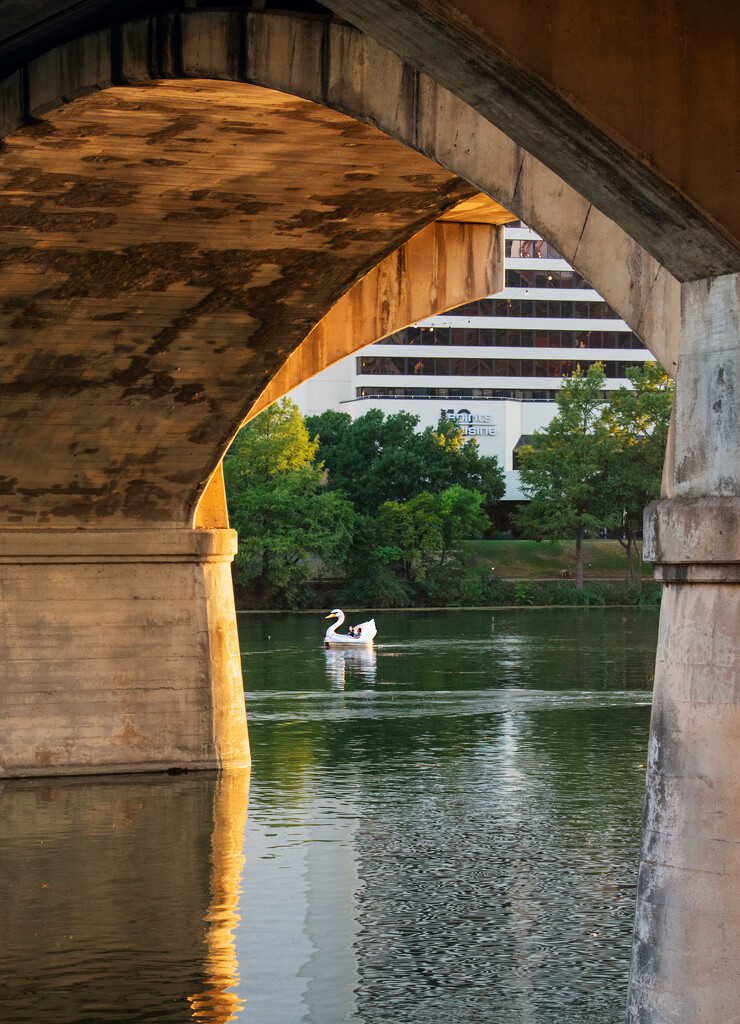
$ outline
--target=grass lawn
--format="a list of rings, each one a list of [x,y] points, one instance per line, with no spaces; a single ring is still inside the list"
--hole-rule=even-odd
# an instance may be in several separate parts
[[[493,567],[499,577],[515,579],[556,579],[565,567],[575,571],[575,541],[542,542],[523,540],[476,540],[463,542],[462,547],[469,567]],[[629,569],[625,552],[617,540],[584,540],[583,545],[584,579],[629,579]],[[652,566],[646,562],[643,566],[643,579],[652,579]]]

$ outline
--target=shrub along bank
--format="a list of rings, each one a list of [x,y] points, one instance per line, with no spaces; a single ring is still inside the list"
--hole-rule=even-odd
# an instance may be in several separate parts
[[[462,576],[447,589],[438,588],[414,592],[370,594],[358,587],[350,587],[342,580],[315,580],[306,583],[288,607],[295,610],[324,609],[335,605],[363,607],[586,607],[629,606],[656,607],[660,604],[661,584],[651,581],[638,585],[629,580],[585,582],[583,590],[579,590],[572,581],[543,581],[507,580],[481,570],[475,570]],[[286,602],[279,600],[265,600],[255,594],[254,590],[235,582],[236,609],[243,610],[286,608]]]
[[[613,606],[622,605],[657,606],[660,602],[661,589],[659,584],[653,581],[638,585],[629,580],[585,582],[583,590],[579,590],[572,581],[546,581],[506,580],[489,572],[487,576],[484,570],[478,569],[462,578],[460,590],[460,604],[472,606],[540,606],[548,607],[563,606]]]

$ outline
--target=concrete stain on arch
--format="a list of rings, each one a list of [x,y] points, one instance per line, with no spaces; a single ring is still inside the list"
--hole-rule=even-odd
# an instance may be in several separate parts
[[[0,215],[18,222],[0,246],[0,263],[5,279],[19,282],[6,296],[12,305],[2,311],[16,352],[6,404],[20,445],[12,458],[0,455],[2,474],[16,484],[0,503],[5,522],[68,520],[187,522],[203,483],[236,427],[282,362],[345,291],[385,256],[450,205],[474,191],[466,183],[368,125],[294,97],[232,83],[173,82],[94,93],[48,115],[46,125],[10,136],[0,157]],[[55,451],[54,464],[42,465],[35,448]],[[83,445],[77,432],[84,421],[88,436]],[[30,419],[35,430],[16,433]]]
[[[50,234],[58,232],[85,232],[109,229],[116,224],[115,214],[97,211],[90,211],[70,213],[58,213],[45,211],[38,202],[30,205],[19,203],[17,204],[0,207],[0,226],[12,230],[28,229],[43,234]]]

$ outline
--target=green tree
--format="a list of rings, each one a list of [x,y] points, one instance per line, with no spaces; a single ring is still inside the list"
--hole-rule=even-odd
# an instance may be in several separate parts
[[[485,532],[488,522],[484,509],[484,498],[483,494],[469,490],[456,483],[439,495],[439,507],[442,524],[443,542],[441,556],[443,561],[456,544],[460,541],[479,537]]]
[[[347,429],[351,427],[352,419],[348,413],[344,413],[333,410],[326,410],[323,414],[306,417],[306,423],[307,429],[312,436],[316,436],[319,440],[318,457],[320,461],[325,462],[328,452],[341,442]]]
[[[348,556],[344,585],[340,595],[341,601],[358,604],[366,604],[373,607],[396,607],[410,604],[413,600],[413,590],[403,570],[403,552],[396,546],[383,543],[376,518],[365,515],[358,515],[355,524],[353,543]]]
[[[455,484],[437,496],[425,491],[404,502],[386,502],[380,508],[377,519],[381,539],[384,544],[401,550],[406,575],[415,582],[426,579],[431,568],[445,569],[454,546],[460,541],[478,536],[484,532],[488,521],[483,508],[483,496]]]
[[[237,481],[246,484],[267,481],[280,474],[313,466],[319,445],[318,438],[311,439],[304,419],[297,405],[286,397],[272,404],[240,430],[226,456],[224,466],[227,480],[234,486]]]
[[[557,399],[558,412],[548,426],[534,435],[531,444],[519,448],[522,490],[531,500],[512,515],[512,519],[527,537],[540,540],[573,537],[576,543],[576,586],[583,590],[582,540],[586,531],[595,532],[618,525],[619,515],[604,498],[605,468],[611,449],[611,434],[601,416],[602,392],[606,380],[602,364],[592,364],[584,376],[579,369],[571,376],[562,380]]]
[[[375,515],[380,505],[387,500],[405,500],[421,489],[419,483],[422,471],[415,428],[419,418],[403,411],[386,418],[380,410],[372,409],[344,427],[332,431],[329,437],[319,434],[319,456],[327,467],[329,487],[345,492],[361,514]],[[310,417],[307,422],[310,431],[321,429],[320,418],[326,425],[326,413],[322,418]],[[339,424],[334,420],[331,427]]]
[[[253,588],[262,601],[292,605],[298,603],[318,560],[328,566],[343,563],[352,541],[355,514],[350,502],[341,493],[328,491],[321,483],[321,468],[314,462],[318,441],[311,441],[302,416],[295,404],[284,398],[264,411],[239,432],[224,461],[226,488],[231,522],[239,534],[240,544],[234,570],[236,582]]]
[[[621,518],[620,524],[613,532],[626,552],[632,581],[640,585],[642,560],[637,538],[642,529],[643,510],[650,501],[659,496],[675,385],[659,364],[649,361],[642,366],[628,369],[627,374],[632,386],[620,388],[611,395],[609,403],[603,408],[601,418],[612,439],[611,454],[606,467],[605,497]]]
[[[443,547],[443,529],[438,502],[434,496],[426,491],[405,502],[386,502],[381,506],[377,518],[380,534],[384,544],[398,548],[402,553],[405,572],[409,579],[416,581],[425,578],[427,566],[431,557]]]
[[[424,477],[432,491],[437,493],[456,485],[466,489],[481,492],[484,507],[489,508],[497,503],[505,493],[505,474],[496,456],[481,456],[477,440],[472,437],[466,437],[457,422],[449,419],[441,419],[436,428],[426,428],[419,437],[419,441]]]
[[[419,417],[405,412],[384,416],[381,410],[373,409],[352,422],[346,414],[328,413],[307,419],[308,430],[319,435],[319,456],[327,467],[329,487],[344,491],[362,514],[375,515],[385,501],[405,502],[423,492],[437,494],[455,484],[482,493],[485,506],[491,506],[502,497],[505,490],[504,473],[495,457],[481,457],[475,438],[466,438],[457,423],[443,419],[437,427],[417,432]]]

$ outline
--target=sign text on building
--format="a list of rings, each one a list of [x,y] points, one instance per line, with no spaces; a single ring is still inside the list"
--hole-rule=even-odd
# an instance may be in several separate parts
[[[497,428],[493,423],[491,414],[481,413],[472,413],[467,409],[460,409],[456,412],[452,409],[441,409],[441,418],[455,420],[465,435],[476,436],[493,436],[497,435]]]

